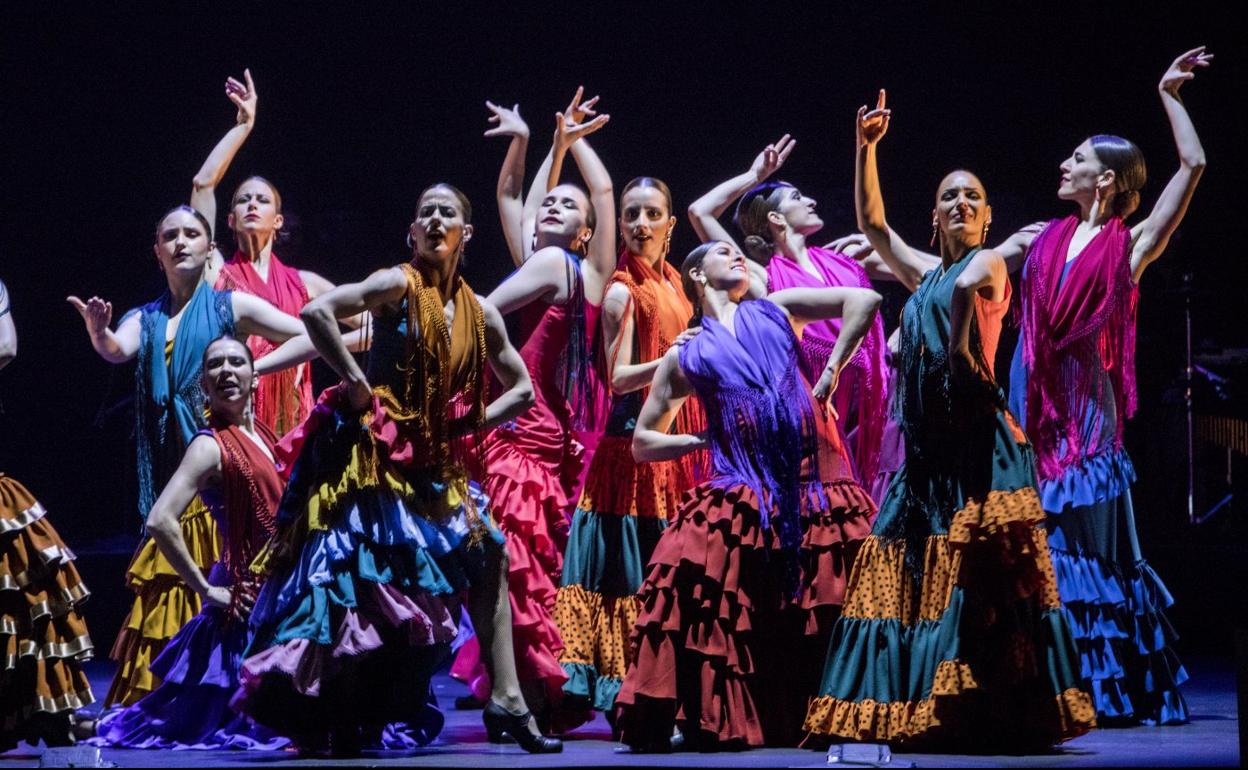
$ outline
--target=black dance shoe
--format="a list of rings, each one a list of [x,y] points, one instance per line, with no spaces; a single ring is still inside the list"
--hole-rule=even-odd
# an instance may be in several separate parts
[[[508,736],[529,753],[561,753],[563,746],[562,740],[533,734],[528,728],[529,723],[533,716],[531,712],[527,711],[520,715],[513,714],[491,700],[484,708],[483,721],[487,731],[487,739],[493,743],[502,743]]]

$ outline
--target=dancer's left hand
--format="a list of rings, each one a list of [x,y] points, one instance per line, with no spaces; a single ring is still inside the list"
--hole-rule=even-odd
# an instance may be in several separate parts
[[[1168,92],[1172,95],[1177,97],[1180,86],[1185,82],[1195,77],[1194,69],[1198,67],[1208,67],[1214,55],[1205,52],[1205,46],[1200,46],[1186,52],[1175,59],[1163,76],[1158,87],[1160,92]]]
[[[812,389],[812,394],[816,400],[822,403],[826,402],[835,391],[838,384],[841,369],[837,366],[830,365],[825,367],[819,379]]]

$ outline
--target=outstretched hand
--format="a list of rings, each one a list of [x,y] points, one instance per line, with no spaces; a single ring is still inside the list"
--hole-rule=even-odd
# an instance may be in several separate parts
[[[236,120],[237,124],[250,126],[254,125],[257,103],[257,91],[249,69],[244,69],[244,83],[232,77],[227,78],[225,85],[225,92],[227,96],[238,108]]]
[[[1213,54],[1205,53],[1205,46],[1200,46],[1186,52],[1175,59],[1162,77],[1158,87],[1160,92],[1168,92],[1177,97],[1178,90],[1183,83],[1195,77],[1194,69],[1198,67],[1208,67],[1213,58]]]
[[[578,140],[595,132],[607,124],[610,118],[608,114],[598,115],[587,122],[577,122],[570,120],[568,113],[557,112],[555,116],[556,122],[554,141],[555,146],[561,150],[565,150]]]
[[[485,137],[502,136],[507,136],[527,138],[529,134],[529,128],[520,115],[518,103],[510,109],[497,105],[487,100],[485,105],[493,114],[488,118],[489,122],[495,124],[494,128],[487,129],[484,133]]]
[[[111,304],[94,295],[85,303],[76,296],[70,296],[66,299],[79,313],[83,319],[89,334],[94,337],[101,335],[108,329],[111,323],[113,309]]]
[[[591,118],[597,115],[594,108],[600,97],[596,95],[581,103],[584,93],[584,86],[579,86],[569,104],[563,111],[566,120],[578,124],[585,123],[586,118]]]
[[[857,114],[857,139],[859,147],[875,144],[884,136],[887,131],[892,111],[886,108],[886,89],[880,89],[876,107],[869,111],[866,105],[860,107]]]
[[[783,166],[796,144],[789,134],[785,134],[776,142],[767,146],[753,161],[750,170],[754,175],[758,183],[763,182]]]

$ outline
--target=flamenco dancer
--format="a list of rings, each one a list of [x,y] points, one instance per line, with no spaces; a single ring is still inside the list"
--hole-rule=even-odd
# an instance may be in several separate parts
[[[1033,452],[994,381],[993,362],[1010,291],[1006,266],[1000,254],[981,248],[991,215],[983,185],[968,171],[954,171],[941,181],[932,215],[933,231],[940,238],[941,268],[931,270],[886,223],[876,164],[876,146],[889,127],[883,91],[876,110],[859,109],[856,203],[860,228],[899,279],[914,292],[903,311],[895,410],[905,439],[905,460],[881,503],[876,525],[856,559],[844,610],[832,637],[820,692],[808,711],[804,727],[815,735],[928,747],[1012,751],[1040,748],[1078,736],[1095,726],[1095,708],[1078,678],[1074,642],[1060,606],[1035,479]]]
[[[276,187],[263,177],[253,176],[241,182],[231,198],[227,224],[238,247],[228,262],[215,249],[207,267],[207,280],[219,290],[236,290],[259,297],[294,318],[309,300],[332,289],[335,285],[316,273],[287,266],[274,252],[274,245],[283,226],[282,199]],[[225,85],[226,96],[239,108],[235,124],[217,144],[194,178],[191,206],[204,213],[209,223],[215,226],[215,190],[238,150],[254,128],[258,99],[256,86],[249,70],[244,71],[245,83],[229,77]],[[277,436],[283,436],[304,421],[313,404],[311,364],[304,364],[261,376],[255,404],[256,417]],[[260,359],[276,347],[264,337],[253,336],[246,339],[255,359]],[[347,319],[347,326],[359,327],[361,319]]]
[[[470,203],[461,191],[440,183],[421,192],[409,233],[413,243],[413,261],[336,289],[310,302],[301,313],[316,348],[344,382],[325,393],[304,426],[287,438],[298,455],[280,510],[277,535],[257,563],[271,572],[250,619],[254,634],[233,706],[310,750],[327,747],[341,756],[377,742],[384,728],[398,722],[414,742],[429,743],[441,728],[441,715],[429,705],[429,677],[446,656],[456,632],[459,594],[468,588],[468,609],[490,669],[493,691],[483,716],[491,741],[509,735],[529,752],[559,752],[561,742],[541,736],[519,688],[512,642],[506,554],[502,535],[490,523],[485,499],[465,471],[467,435],[478,434],[520,414],[534,403],[526,367],[508,340],[501,316],[493,306],[478,299],[458,271],[464,248],[472,234]],[[336,320],[367,311],[372,312],[373,340],[367,376],[349,354]],[[486,360],[504,387],[500,396],[486,405]]]
[[[568,710],[587,706],[610,714],[631,659],[627,638],[636,621],[643,571],[669,518],[676,514],[681,493],[692,487],[705,464],[706,452],[698,451],[664,462],[636,463],[631,450],[633,430],[650,382],[665,352],[694,334],[687,329],[694,310],[681,289],[680,272],[666,261],[674,222],[671,193],[664,181],[641,176],[627,183],[621,195],[619,226],[627,249],[606,288],[600,332],[608,345],[607,370],[612,397],[604,433],[591,462],[584,489],[572,522],[554,614],[564,647],[559,660],[569,678],[563,689]],[[690,399],[675,417],[676,430],[684,435],[704,429],[705,418],[698,403]]]
[[[0,471],[0,648],[5,655],[0,672],[0,754],[13,748],[22,740],[33,745],[43,740],[48,747],[72,745],[71,721],[74,711],[95,701],[82,664],[91,657],[94,648],[79,608],[89,595],[73,563],[74,556],[48,520],[46,511],[22,484]],[[17,353],[17,338],[8,291],[0,280],[0,370],[12,362]]]
[[[214,290],[204,279],[204,267],[213,249],[208,221],[195,209],[180,205],[158,221],[154,250],[168,287],[157,300],[125,313],[115,330],[111,329],[112,304],[94,296],[85,302],[73,295],[67,298],[83,319],[92,346],[108,363],[119,364],[137,358],[135,423],[140,517],[145,520],[157,497],[172,476],[196,432],[206,427],[201,379],[203,355],[208,343],[223,334],[258,335],[277,343],[303,333],[303,324],[258,298],[235,292]],[[104,702],[105,707],[132,705],[160,684],[148,668],[178,630],[201,610],[200,598],[185,583],[149,536],[131,561],[125,579],[137,596],[110,655],[120,664]],[[181,513],[182,537],[200,570],[208,570],[220,557],[217,529],[207,509],[197,499]]]
[[[797,744],[799,723],[816,684],[805,674],[822,661],[833,624],[820,617],[823,596],[844,588],[828,584],[845,572],[829,568],[823,554],[846,537],[846,524],[865,534],[874,506],[860,486],[848,476],[847,459],[800,369],[799,337],[807,323],[838,316],[843,324],[821,380],[832,388],[870,328],[881,297],[863,288],[794,288],[742,303],[751,282],[746,259],[733,244],[716,241],[695,248],[682,265],[684,291],[696,305],[702,333],[664,355],[634,432],[633,451],[639,462],[671,460],[700,448],[711,450],[713,474],[684,497],[680,512],[660,538],[638,598],[641,608],[632,638],[633,659],[618,699],[617,725],[623,741],[638,750],[668,750],[676,727],[685,746],[703,749]],[[706,406],[709,429],[704,436],[668,432],[681,403],[695,392]]]
[[[546,192],[534,214],[536,251],[486,299],[504,315],[520,310],[528,338],[519,352],[534,386],[535,406],[488,434],[482,454],[486,470],[481,477],[495,522],[505,536],[510,569],[508,577],[517,670],[528,701],[536,708],[560,700],[566,676],[557,659],[562,645],[553,617],[574,488],[583,470],[585,450],[576,433],[592,425],[599,389],[592,372],[591,337],[598,320],[606,284],[616,267],[614,202],[610,176],[585,137],[607,123],[607,114],[589,119],[596,96],[581,107],[579,89],[568,110],[557,116],[550,178],[534,181]],[[462,646],[450,673],[468,683],[476,703],[487,701],[491,687],[475,637]],[[529,131],[516,111],[489,104],[499,125],[486,135],[511,135],[513,148]],[[570,150],[590,188],[588,193],[575,185],[557,183],[562,160]],[[523,168],[502,171],[504,176],[523,177]]]
[[[841,239],[823,248],[807,244],[809,239],[822,229],[824,223],[816,212],[816,202],[790,183],[766,181],[780,169],[797,143],[787,134],[756,157],[749,170],[718,185],[689,207],[690,218],[703,241],[718,240],[736,243],[717,219],[739,197],[733,221],[744,236],[744,249],[771,292],[794,287],[873,287],[869,276],[857,259],[839,250],[851,247],[855,238]],[[856,478],[865,486],[871,486],[877,475],[884,432],[889,373],[885,358],[887,349],[883,325],[877,316],[853,361],[847,366],[832,401],[841,435],[846,436]],[[841,319],[833,318],[808,324],[801,337],[803,374],[811,382],[818,382],[840,332]]]
[[[275,463],[274,435],[254,414],[253,403],[259,385],[247,344],[225,335],[211,342],[204,352],[202,383],[208,398],[210,429],[198,432],[149,515],[147,528],[164,556],[184,582],[202,600],[203,610],[181,628],[150,666],[162,684],[136,704],[107,714],[98,722],[96,745],[132,748],[185,749],[280,749],[290,741],[252,724],[228,706],[238,685],[241,656],[247,642],[247,618],[260,584],[249,566],[274,532],[277,508],[284,486]],[[206,576],[184,541],[179,516],[199,494],[218,523],[223,542],[221,558]]]
[[[1185,214],[1206,162],[1203,149],[1178,90],[1213,58],[1201,47],[1184,53],[1170,65],[1157,87],[1173,133],[1181,164],[1147,217],[1133,227],[1124,222],[1137,209],[1146,174],[1143,155],[1132,142],[1112,135],[1094,135],[1080,144],[1062,165],[1058,198],[1078,204],[1078,213],[1048,223],[1039,234],[1020,233],[1014,239],[1013,266],[1022,266],[1022,328],[1011,371],[1011,404],[1036,448],[1040,492],[1060,593],[1080,652],[1081,674],[1104,724],[1179,724],[1187,721],[1187,708],[1178,686],[1188,677],[1170,646],[1177,637],[1164,612],[1174,599],[1143,556],[1137,538],[1130,488],[1136,474],[1123,445],[1123,426],[1136,408],[1134,361],[1135,323],[1139,282],[1144,270],[1160,256]]]

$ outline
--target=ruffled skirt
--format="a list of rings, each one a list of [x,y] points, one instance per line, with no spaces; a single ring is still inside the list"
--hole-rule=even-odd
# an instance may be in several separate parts
[[[17,481],[0,473],[0,650],[4,654],[0,677],[0,752],[11,748],[19,741],[61,743],[68,741],[69,717],[73,711],[95,701],[81,664],[92,656],[93,646],[79,609],[89,594],[73,563],[74,556],[47,519],[44,507]]]
[[[703,484],[686,494],[679,517],[663,534],[651,560],[639,597],[640,611],[631,636],[632,661],[618,697],[618,727],[622,740],[635,748],[664,750],[677,726],[688,743],[702,749],[795,744],[801,735],[798,728],[817,683],[807,674],[821,664],[843,598],[850,569],[860,544],[870,531],[874,505],[855,481],[824,483],[822,493],[811,488],[802,500],[803,537],[799,557],[800,579],[796,596],[784,589],[785,560],[776,535],[762,531],[758,499],[748,486]]]

